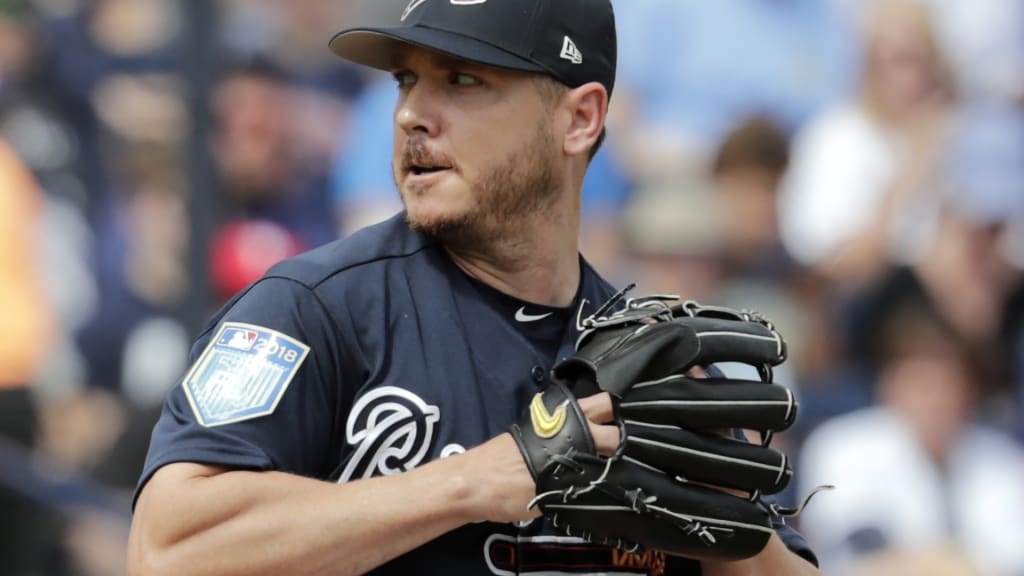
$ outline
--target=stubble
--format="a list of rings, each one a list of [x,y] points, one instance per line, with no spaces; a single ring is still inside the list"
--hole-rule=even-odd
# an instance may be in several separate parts
[[[556,167],[557,150],[546,121],[537,126],[532,138],[476,181],[470,183],[474,200],[470,208],[463,212],[431,218],[410,218],[408,211],[406,217],[411,227],[418,232],[438,240],[450,248],[468,247],[477,249],[503,241],[515,240],[526,223],[550,209],[557,199],[561,185]],[[422,142],[409,141],[404,155],[413,158],[422,157]]]

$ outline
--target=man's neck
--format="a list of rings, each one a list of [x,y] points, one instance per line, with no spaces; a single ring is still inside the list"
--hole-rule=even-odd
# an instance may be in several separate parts
[[[558,216],[561,212],[550,212],[521,223],[509,234],[491,240],[484,246],[448,246],[447,250],[458,267],[471,276],[505,293],[525,301],[550,306],[569,306],[575,296],[580,280],[578,236],[579,225],[578,217],[565,218]]]

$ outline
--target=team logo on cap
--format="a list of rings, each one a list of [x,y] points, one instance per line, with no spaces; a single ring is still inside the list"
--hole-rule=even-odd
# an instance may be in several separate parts
[[[427,0],[412,0],[405,9],[401,17],[401,21],[405,21],[412,12]]]
[[[427,0],[412,0],[405,9],[401,18],[401,21],[405,21],[408,17],[415,9]],[[449,0],[451,5],[460,6],[479,5],[487,2],[489,0]]]

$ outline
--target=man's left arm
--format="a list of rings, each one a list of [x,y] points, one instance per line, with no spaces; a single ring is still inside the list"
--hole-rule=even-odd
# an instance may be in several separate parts
[[[707,560],[702,562],[702,572],[704,576],[771,576],[782,574],[793,576],[820,576],[822,572],[807,560],[789,550],[777,534],[772,536],[763,550],[755,556],[742,561],[715,561]]]

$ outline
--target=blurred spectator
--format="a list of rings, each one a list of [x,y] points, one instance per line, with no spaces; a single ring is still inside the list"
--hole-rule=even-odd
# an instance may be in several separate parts
[[[783,239],[789,252],[799,261],[846,285],[863,286],[879,278],[891,264],[912,262],[919,256],[934,230],[940,188],[934,180],[942,159],[952,94],[927,7],[913,0],[896,0],[876,3],[867,28],[866,56],[858,98],[829,110],[801,131],[795,146],[793,164],[781,199],[780,212]]]
[[[327,41],[342,23],[360,18],[363,13],[374,11],[389,2],[383,0],[363,1],[299,0],[281,2],[274,0],[219,0],[221,27],[220,35],[226,52],[238,58],[266,57],[289,72],[297,84],[347,100],[351,99],[361,91],[365,83],[364,71],[357,67],[340,62],[326,48]]]
[[[948,46],[951,65],[961,91],[967,98],[1024,106],[1024,4],[1018,0],[973,0],[969,2],[954,0],[926,0],[934,9],[938,18],[938,27],[944,42]]]
[[[181,5],[175,0],[96,0],[87,2],[63,3],[65,9],[42,20],[40,30],[47,80],[47,100],[60,111],[61,118],[71,129],[75,145],[75,172],[86,193],[81,206],[94,227],[114,211],[121,184],[108,170],[118,162],[109,144],[120,141],[161,143],[170,145],[180,141],[188,122],[180,85],[174,76],[178,57],[177,48],[182,29]],[[51,10],[57,4],[39,3]]]
[[[1015,269],[1005,239],[1011,227],[1024,216],[1024,111],[984,106],[970,106],[961,111],[951,129],[951,144],[942,155],[947,192],[941,199],[940,211],[936,217],[935,232],[912,267],[914,277],[919,281],[950,325],[963,337],[975,343],[995,342],[1002,329],[1010,295],[1020,284],[1020,269]]]
[[[639,190],[631,198],[622,216],[624,269],[623,276],[638,284],[638,291],[645,293],[665,293],[705,302],[715,301],[716,291],[721,285],[725,272],[724,262],[721,258],[723,229],[720,224],[723,217],[710,185],[705,181],[694,179],[673,181]]]
[[[222,40],[229,55],[237,63],[222,82],[229,83],[243,77],[260,78],[276,85],[283,97],[277,98],[267,123],[278,120],[295,179],[309,181],[295,185],[300,188],[312,183],[319,188],[327,186],[326,175],[330,173],[336,150],[342,145],[347,134],[352,103],[364,90],[368,81],[367,70],[338,60],[325,46],[339,24],[376,10],[388,2],[334,2],[327,0],[301,0],[293,2],[280,2],[268,0],[220,0]],[[312,246],[336,237],[335,231],[328,237],[322,228],[314,233],[317,238],[304,237]],[[324,216],[329,216],[329,198],[322,196],[316,202],[323,202]],[[267,213],[256,217],[268,218]]]
[[[859,556],[881,550],[898,554],[920,552],[949,542],[963,549],[982,574],[1015,575],[1024,570],[1024,520],[1018,512],[1024,508],[1024,453],[1006,435],[974,421],[980,393],[989,385],[993,367],[985,348],[972,344],[951,327],[921,286],[906,282],[892,285],[877,311],[876,350],[880,367],[876,387],[877,406],[841,416],[826,423],[810,434],[800,455],[800,492],[819,484],[837,484],[837,490],[816,500],[799,518],[827,573],[841,574]]]
[[[186,219],[175,149],[156,144],[119,148],[111,175],[124,184],[100,238],[100,250],[109,256],[99,262],[100,303],[93,317],[74,336],[84,364],[83,383],[48,392],[41,406],[41,436],[38,451],[54,466],[121,490],[129,490],[145,454],[145,430],[156,419],[155,408],[186,366],[190,338],[175,315],[185,293]],[[73,515],[69,544],[86,540],[87,534],[103,541],[110,536],[97,527],[108,526],[117,534],[118,521],[123,529],[123,516],[112,524],[86,510]],[[75,551],[75,564],[98,562],[97,558],[81,557],[88,549],[84,547]],[[83,531],[81,521],[98,529]],[[127,511],[119,507],[102,513]]]
[[[688,298],[728,305],[739,302],[759,309],[774,319],[794,319],[796,307],[785,292],[794,268],[782,249],[778,233],[776,213],[778,187],[788,165],[788,142],[784,133],[767,117],[755,116],[739,123],[726,137],[712,164],[710,173],[641,188],[630,199],[623,217],[625,249],[631,275],[641,284],[641,290],[676,293]],[[788,330],[786,334],[800,334],[803,330]]]
[[[0,348],[0,447],[11,443],[22,448],[33,448],[37,442],[39,423],[35,401],[28,386],[32,384],[42,363],[46,361],[54,327],[52,313],[41,289],[42,281],[36,255],[35,242],[41,223],[42,194],[32,176],[5,142],[0,138],[0,340],[3,344]],[[59,528],[59,521],[39,505],[17,494],[16,487],[0,482],[0,566],[5,574],[16,576],[31,574],[49,559],[51,568],[56,568],[60,562],[49,539]],[[0,456],[0,468],[14,464]]]
[[[871,334],[866,319],[872,317],[879,283],[897,273],[921,285],[949,324],[965,339],[991,347],[997,342],[1013,342],[1009,304],[1010,295],[1020,287],[1020,269],[1014,266],[1012,232],[1024,216],[1024,116],[1012,109],[969,101],[944,120],[946,137],[932,145],[928,182],[919,194],[917,211],[901,215],[908,230],[927,222],[914,242],[914,253],[908,264],[901,264],[893,257],[861,262],[872,269],[825,265],[818,269],[828,273],[844,270],[851,276],[833,277],[828,293],[832,316],[826,331],[846,356],[830,363],[822,383],[828,385],[805,399],[803,425],[815,425],[817,418],[846,411],[857,406],[852,400],[863,397],[875,368],[870,361]],[[861,255],[886,243],[879,230],[860,233]],[[1009,409],[995,409],[1002,427],[1010,417]],[[828,205],[829,193],[825,189],[818,204]],[[838,190],[850,189],[843,183]]]
[[[35,226],[40,230],[33,236],[34,252],[40,271],[42,288],[65,332],[75,330],[90,314],[95,304],[96,294],[88,260],[92,249],[91,235],[82,213],[87,203],[87,195],[78,168],[80,146],[72,130],[62,119],[62,112],[54,95],[52,73],[46,66],[45,50],[40,41],[40,25],[32,2],[14,0],[0,4],[0,138],[5,139],[38,182],[43,195],[39,199],[39,212]]]
[[[913,273],[940,308],[944,317],[962,336],[976,342],[983,342],[994,339],[1000,329],[1008,297],[1018,280],[1017,275],[1000,255],[999,241],[1003,223],[1002,219],[978,221],[970,219],[961,213],[950,210],[941,215],[935,240],[921,261],[914,266]]]
[[[788,0],[767,2],[760,0],[646,0],[615,3],[619,36],[619,85],[613,107],[620,118],[612,130],[624,132],[618,149],[631,172],[641,178],[676,173],[711,158],[735,122],[758,112],[768,113],[789,131],[797,127],[804,119],[846,91],[852,83],[856,52],[849,23],[841,19],[832,2],[816,0]]]
[[[0,4],[0,94],[9,89],[9,85],[24,75],[26,70],[30,67],[36,51],[31,27],[26,25],[26,19],[31,10],[27,0],[8,0]]]
[[[737,125],[725,139],[712,164],[712,176],[720,209],[725,216],[719,221],[723,228],[723,257],[737,274],[779,278],[791,268],[779,236],[777,211],[779,186],[789,166],[789,142],[784,132],[769,117],[755,116]]]
[[[216,125],[214,152],[219,181],[219,200],[223,203],[222,218],[258,218],[273,221],[297,233],[306,246],[317,246],[337,237],[329,201],[325,165],[320,170],[310,164],[316,159],[300,154],[302,150],[290,129],[295,102],[285,71],[264,58],[255,58],[229,71],[218,83],[213,102]]]
[[[0,139],[0,249],[0,324],[0,339],[4,344],[0,348],[0,388],[7,386],[21,386],[31,383],[51,341],[53,322],[52,314],[43,292],[36,246],[41,221],[42,197],[38,185],[7,144]]]
[[[174,318],[186,289],[185,258],[187,247],[187,226],[182,186],[177,167],[177,158],[173,148],[137,145],[131,148],[121,148],[115,174],[125,187],[104,227],[99,242],[105,258],[98,263],[101,300],[92,320],[78,332],[76,342],[88,365],[87,385],[122,393],[135,384],[124,378],[125,354],[138,330],[143,329],[151,319]],[[161,358],[176,358],[170,369],[182,368],[187,353],[187,337],[179,326],[175,331],[186,340],[186,344],[167,344]],[[164,382],[165,390],[172,382]]]
[[[973,245],[969,251],[955,253],[948,258],[953,262],[937,263],[931,272],[932,283],[940,286],[961,324],[975,332],[997,334],[1008,355],[1008,369],[1016,384],[1015,427],[1024,441],[1024,284],[1020,275],[1024,268],[1024,107],[988,102],[974,103],[961,115],[949,163],[955,194],[950,202],[967,224],[975,229]]]
[[[285,259],[296,255],[305,250],[305,246],[288,230],[269,221],[250,220],[230,222],[221,227],[214,235],[211,245],[211,252],[209,260],[211,282],[218,305],[226,302],[243,289],[260,278],[273,265]]]
[[[969,219],[976,222],[998,222],[1005,225],[997,251],[999,255],[1018,270],[1024,270],[1024,238],[1021,234],[1024,222],[1024,125],[1024,107],[986,100],[971,100],[957,116],[946,162],[953,192],[952,204]]]
[[[780,187],[789,165],[790,145],[786,133],[769,117],[758,114],[738,124],[727,136],[710,166],[715,203],[721,215],[717,222],[720,227],[721,245],[718,257],[725,267],[722,283],[713,296],[716,302],[727,306],[754,308],[767,315],[787,337],[789,360],[779,371],[778,377],[797,392],[802,402],[805,388],[816,385],[829,370],[833,370],[837,352],[836,341],[831,338],[825,284],[796,265],[783,248],[779,233],[777,208]],[[816,416],[807,412],[804,422],[811,421]]]
[[[1024,4],[1017,0],[974,0],[970,2],[955,0],[917,0],[934,12],[936,33],[945,47],[949,63],[960,92],[967,98],[1009,103],[1024,104]],[[863,27],[878,4],[892,0],[828,0],[837,4],[847,21],[858,27]]]

